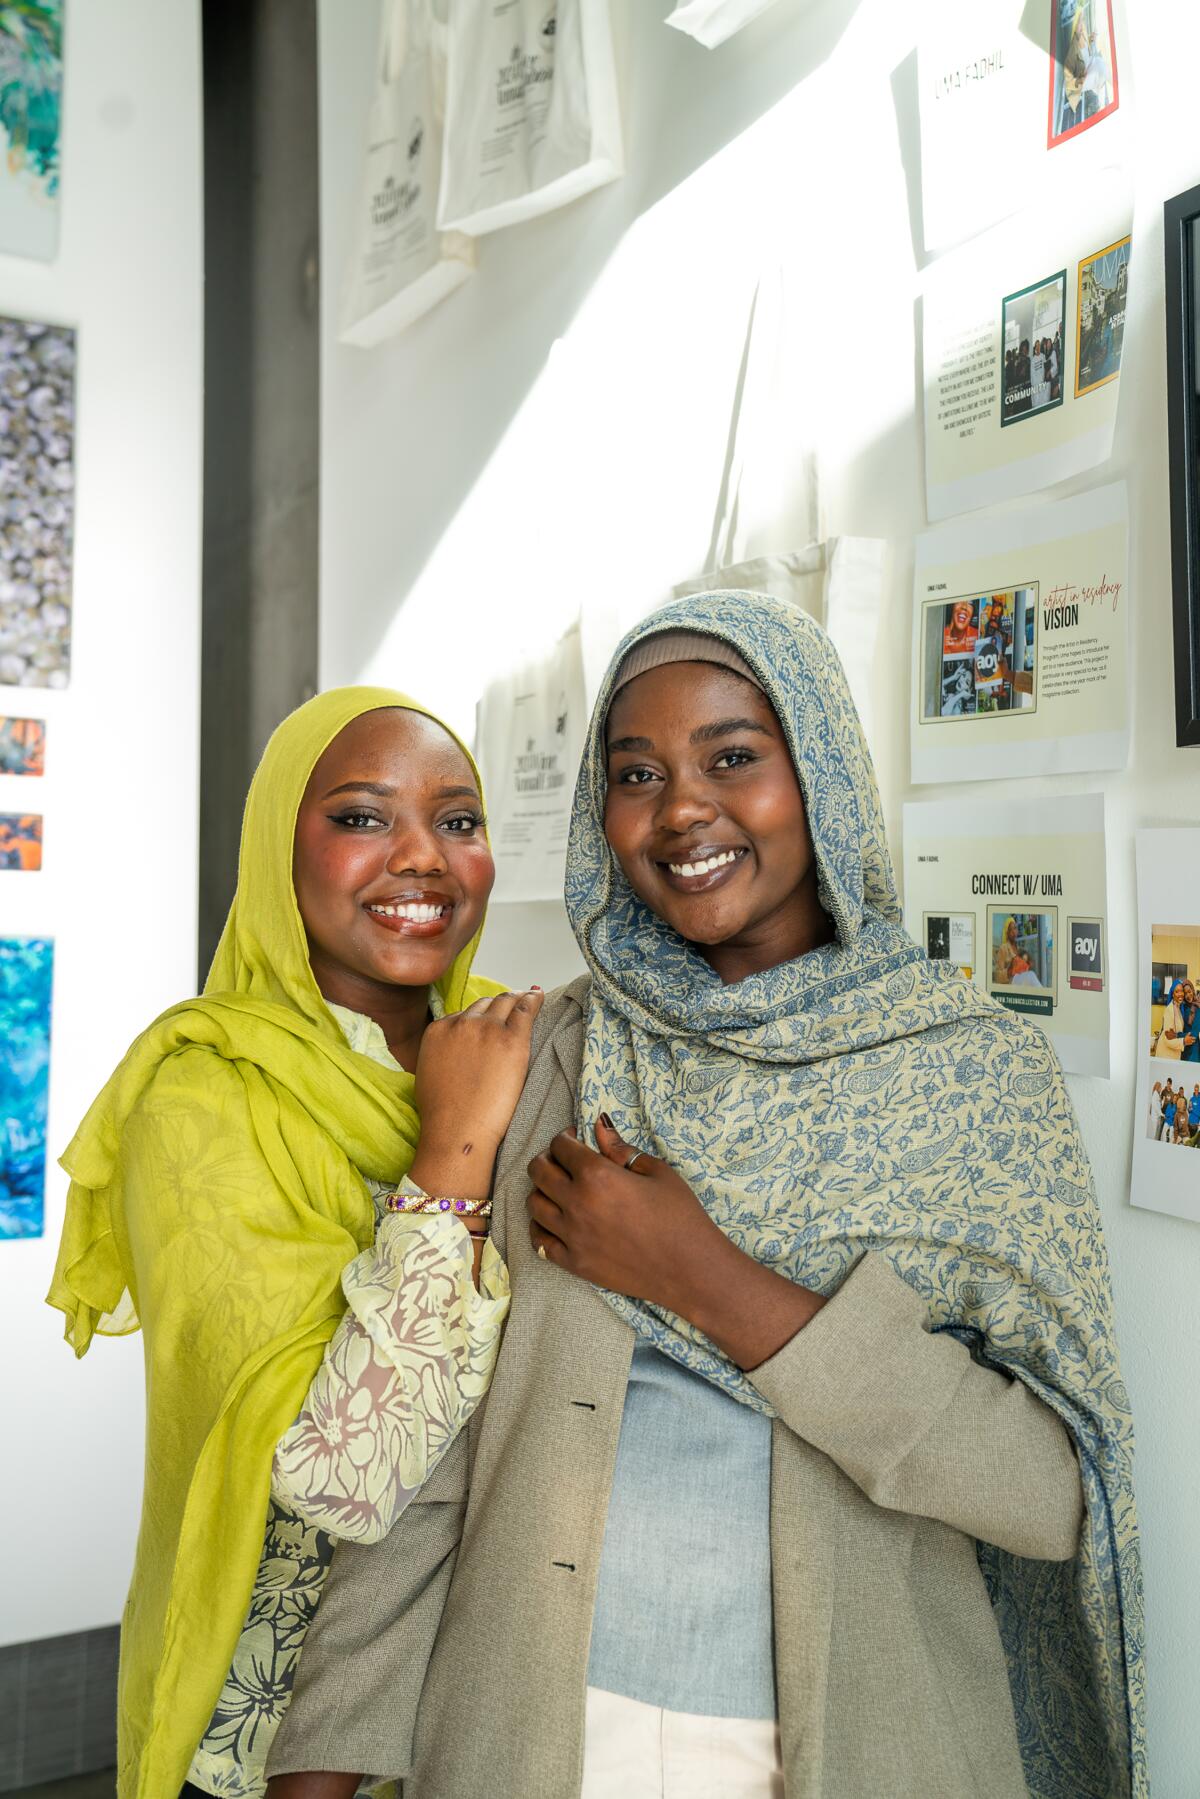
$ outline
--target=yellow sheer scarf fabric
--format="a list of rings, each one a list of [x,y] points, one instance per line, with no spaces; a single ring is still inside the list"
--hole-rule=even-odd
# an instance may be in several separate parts
[[[246,801],[236,896],[202,997],[170,1009],[137,1039],[93,1105],[62,1160],[72,1180],[49,1303],[66,1314],[66,1338],[82,1356],[94,1335],[144,1330],[147,1389],[145,1492],[135,1568],[123,1622],[119,1718],[119,1799],[174,1799],[211,1713],[241,1630],[261,1557],[274,1444],[295,1418],[342,1313],[341,1270],[374,1236],[374,1211],[363,1177],[395,1181],[411,1166],[419,1131],[412,1078],[352,1050],[316,987],[291,879],[296,815],[310,772],[331,740],[358,715],[385,707],[426,710],[398,692],[358,686],[320,694],[284,721],[269,742]],[[500,986],[470,975],[477,935],[438,985],[444,1008],[455,1012]]]

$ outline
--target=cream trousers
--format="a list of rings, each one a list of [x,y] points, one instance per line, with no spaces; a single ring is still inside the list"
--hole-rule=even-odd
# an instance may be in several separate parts
[[[669,1711],[589,1686],[587,1690],[585,1749],[581,1799],[784,1799],[779,1729],[774,1721],[720,1718]]]

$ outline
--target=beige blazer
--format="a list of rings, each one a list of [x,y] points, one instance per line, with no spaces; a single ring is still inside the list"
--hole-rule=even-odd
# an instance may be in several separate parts
[[[1083,1505],[1077,1466],[1066,1429],[1025,1387],[977,1364],[951,1336],[928,1334],[924,1304],[882,1259],[867,1254],[811,1323],[751,1377],[780,1414],[773,1427],[771,1509],[776,1675],[788,1799],[1025,1799],[1002,1645],[974,1550],[978,1537],[1030,1558],[1067,1559],[1075,1550]],[[548,997],[536,1030],[529,1079],[498,1163],[494,1233],[511,1270],[513,1305],[490,1394],[424,1489],[382,1544],[340,1547],[302,1657],[292,1705],[276,1740],[269,1771],[342,1770],[402,1778],[403,1799],[577,1799],[582,1777],[586,1678],[595,1589],[634,1336],[594,1289],[533,1255],[526,1212],[528,1161],[570,1123],[582,1054],[586,979]]]

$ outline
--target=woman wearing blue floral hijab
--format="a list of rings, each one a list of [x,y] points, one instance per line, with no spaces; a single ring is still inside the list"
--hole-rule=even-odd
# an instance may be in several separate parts
[[[1138,1549],[1131,1480],[1132,1432],[1113,1342],[1107,1269],[1089,1171],[1058,1064],[1045,1037],[903,933],[874,777],[840,664],[820,628],[788,606],[755,594],[719,593],[678,602],[628,635],[601,690],[575,797],[566,904],[590,974],[546,1002],[526,1088],[497,1171],[494,1229],[512,1275],[513,1309],[490,1395],[437,1490],[440,1518],[338,1559],[272,1770],[352,1767],[403,1776],[405,1799],[599,1799],[664,1793],[830,1799],[1105,1799],[1146,1794]],[[291,1774],[271,1784],[278,1797],[352,1794],[354,1777]],[[483,1655],[488,1669],[463,1708],[463,1672]]]

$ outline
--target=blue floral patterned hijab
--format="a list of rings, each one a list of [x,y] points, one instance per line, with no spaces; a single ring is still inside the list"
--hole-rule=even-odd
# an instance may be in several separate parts
[[[790,1278],[829,1295],[867,1250],[881,1254],[927,1303],[931,1329],[955,1331],[981,1360],[1024,1382],[1067,1423],[1080,1458],[1087,1514],[1075,1562],[1045,1565],[979,1545],[1006,1650],[1027,1783],[1035,1799],[1105,1799],[1148,1792],[1144,1738],[1140,1562],[1132,1484],[1132,1423],[1116,1357],[1107,1266],[1088,1163],[1056,1056],[1040,1029],[994,1003],[950,964],[931,962],[903,931],[873,768],[838,657],[820,627],[793,607],[760,594],[721,592],[683,599],[641,623],[620,644],[598,697],[575,796],[568,860],[566,906],[593,980],[577,1109],[582,1134],[606,1108],[623,1136],[668,1161],[691,1185],[710,1215],[743,1250]],[[801,958],[730,985],[634,895],[604,840],[605,724],[617,670],[633,645],[668,629],[708,634],[733,646],[755,674],[788,736],[835,939]],[[754,1409],[772,1410],[743,1373],[689,1322],[649,1303],[605,1292],[606,1301],[645,1339]]]

